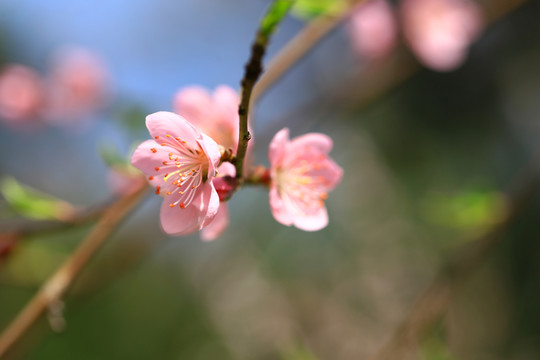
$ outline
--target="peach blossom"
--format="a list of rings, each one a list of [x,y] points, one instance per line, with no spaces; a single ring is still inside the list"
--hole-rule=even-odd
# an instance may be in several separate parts
[[[61,122],[85,115],[95,110],[105,102],[109,78],[105,66],[100,58],[95,54],[88,50],[80,48],[66,48],[57,52],[53,58],[49,79],[49,95],[48,104],[49,120],[52,122]]]
[[[236,91],[224,84],[216,88],[212,94],[202,87],[194,86],[186,87],[178,91],[175,96],[173,102],[174,111],[184,117],[190,122],[212,138],[220,145],[227,149],[231,149],[235,154],[238,143],[238,136],[239,122],[238,107],[240,100]],[[235,170],[232,164],[225,162],[218,169],[218,175],[213,181],[220,195],[221,204],[215,220],[201,232],[201,238],[206,241],[212,240],[220,236],[228,225],[228,209],[225,201],[231,193],[235,190],[230,182],[225,180],[235,176]],[[249,142],[247,158],[249,157],[252,141]]]
[[[212,95],[204,88],[196,86],[187,87],[179,90],[176,94],[174,99],[173,108],[174,112],[184,117],[195,126],[199,128],[218,143],[226,148],[232,148],[235,152],[238,142],[238,131],[239,123],[238,106],[240,101],[237,92],[227,86],[222,85],[217,87]]]
[[[406,39],[417,57],[426,66],[439,71],[449,71],[455,69],[463,63],[466,57],[469,45],[479,36],[482,26],[481,12],[477,4],[469,0],[404,0],[401,5],[401,15]]]
[[[32,69],[23,65],[11,64],[5,67],[0,74],[0,116],[6,120],[12,122],[16,122],[20,120],[36,120],[32,117],[38,117],[40,111],[43,104],[43,99],[44,93],[42,81],[38,73]]]
[[[315,231],[324,228],[328,223],[328,216],[324,201],[327,197],[329,192],[340,182],[343,171],[328,155],[333,145],[332,141],[328,136],[318,133],[311,133],[289,140],[289,130],[285,127],[275,135],[270,144],[269,151],[271,182],[269,198],[272,214],[277,221],[288,226],[293,225],[298,228],[307,231]]]
[[[135,151],[131,160],[131,164],[146,174],[150,183],[164,199],[161,209],[161,226],[166,233],[176,235],[185,235],[204,228],[211,223],[218,211],[219,205],[219,197],[212,182],[216,174],[216,169],[220,161],[221,154],[215,141],[200,131],[185,119],[179,115],[169,112],[158,112],[147,116],[146,125],[153,139],[143,142]]]
[[[385,0],[373,0],[361,5],[353,12],[350,21],[349,31],[354,49],[360,54],[368,58],[373,59],[384,57],[392,50],[396,43],[397,28],[392,6]]]

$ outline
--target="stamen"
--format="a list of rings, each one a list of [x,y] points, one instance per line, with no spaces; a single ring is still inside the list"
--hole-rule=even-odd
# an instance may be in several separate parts
[[[161,169],[159,167],[155,167],[155,171],[159,171]]]
[[[167,165],[167,161],[163,161],[162,163],[163,165]]]
[[[162,187],[158,186],[156,188],[155,194],[158,195],[160,194],[160,188]]]
[[[148,179],[148,180],[152,180],[155,178],[153,176],[149,176]]]
[[[182,201],[179,205],[182,209],[185,209],[185,205]]]
[[[149,149],[154,153],[158,152],[157,151],[157,150],[158,149],[154,148]]]

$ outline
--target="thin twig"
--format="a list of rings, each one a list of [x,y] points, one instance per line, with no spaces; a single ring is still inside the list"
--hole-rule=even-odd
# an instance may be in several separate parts
[[[323,15],[311,21],[296,35],[272,58],[267,67],[267,71],[264,72],[254,88],[251,102],[256,103],[265,92],[301,59],[311,51],[315,45],[333,30],[349,16],[354,11],[354,7],[363,5],[361,4],[368,0],[356,0],[351,2],[351,5],[345,8],[341,14],[329,15]]]
[[[122,197],[108,208],[93,229],[73,253],[45,283],[37,293],[0,336],[0,359],[30,327],[50,306],[58,301],[69,288],[80,272],[120,222],[138,202],[143,196],[148,188],[145,182],[140,182],[137,190]]]
[[[243,178],[243,164],[247,149],[248,143],[251,138],[248,128],[248,118],[251,96],[253,88],[263,70],[262,64],[262,60],[266,51],[266,47],[271,36],[279,24],[295,1],[293,0],[276,0],[271,6],[261,23],[254,42],[252,45],[250,58],[245,67],[245,73],[241,82],[242,90],[242,95],[238,110],[239,116],[239,139],[236,154],[235,169],[236,167],[236,178],[240,180]]]

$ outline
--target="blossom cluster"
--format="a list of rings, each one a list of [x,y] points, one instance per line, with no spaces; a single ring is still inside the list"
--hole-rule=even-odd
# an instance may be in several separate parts
[[[108,75],[105,67],[99,57],[86,49],[72,47],[59,49],[52,58],[50,67],[45,75],[41,75],[37,70],[25,65],[13,63],[0,66],[0,119],[10,125],[17,127],[47,123],[66,123],[90,113],[98,108],[105,100],[107,91]]]
[[[245,179],[237,179],[234,163],[239,135],[238,94],[230,87],[220,86],[211,94],[203,88],[191,87],[179,90],[174,99],[174,112],[157,112],[146,117],[146,125],[152,138],[139,145],[133,154],[131,164],[146,174],[149,183],[154,187],[155,193],[163,198],[160,213],[161,227],[169,235],[186,235],[200,230],[203,241],[217,238],[227,227],[229,220],[227,201],[243,182],[247,181],[268,187],[270,207],[274,218],[282,224],[308,231],[322,230],[329,222],[325,203],[328,193],[341,181],[342,169],[328,156],[333,144],[328,136],[318,133],[311,133],[291,139],[287,128],[281,130],[274,137],[269,146],[269,168],[251,166],[251,144],[248,148]]]
[[[397,12],[388,0],[373,0],[359,6],[352,16],[350,24],[350,31],[353,48],[368,59],[376,59],[384,57],[397,45],[398,29],[402,29],[404,38],[412,51],[421,63],[430,68],[439,71],[450,71],[462,64],[466,57],[469,45],[479,36],[483,25],[482,15],[479,7],[473,0],[402,0],[398,2]]]

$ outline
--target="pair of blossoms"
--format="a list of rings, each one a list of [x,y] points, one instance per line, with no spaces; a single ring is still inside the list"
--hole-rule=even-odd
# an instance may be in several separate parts
[[[214,240],[227,228],[229,220],[227,201],[237,189],[236,168],[229,160],[237,149],[239,120],[238,111],[239,97],[235,91],[225,86],[220,86],[211,94],[199,87],[190,87],[178,92],[174,101],[174,112],[157,112],[146,117],[146,125],[152,138],[139,145],[132,156],[131,163],[145,174],[149,182],[155,189],[155,193],[163,197],[160,215],[162,229],[169,235],[186,235],[200,230],[202,240]],[[293,225],[302,230],[311,231],[319,230],[328,224],[328,216],[324,202],[328,193],[341,181],[342,169],[328,156],[333,142],[327,135],[312,133],[289,140],[289,129],[285,128],[276,134],[270,144],[269,151],[270,169],[246,167],[246,179],[269,187],[269,197],[272,214],[277,221],[288,226]],[[251,145],[248,146],[247,158],[249,163]]]

